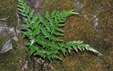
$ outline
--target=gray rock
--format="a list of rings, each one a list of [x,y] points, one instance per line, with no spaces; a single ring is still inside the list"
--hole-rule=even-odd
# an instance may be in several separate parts
[[[78,2],[74,4],[77,8],[77,10],[81,10],[83,8],[83,4],[80,2]]]
[[[10,39],[7,41],[6,42],[3,46],[0,52],[1,53],[5,53],[10,50],[13,49],[12,44],[12,40]]]

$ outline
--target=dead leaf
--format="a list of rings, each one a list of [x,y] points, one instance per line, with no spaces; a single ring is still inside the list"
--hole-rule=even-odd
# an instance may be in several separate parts
[[[26,70],[24,69],[28,69],[28,61],[26,61],[26,62],[21,69],[21,71]]]
[[[17,43],[18,41],[18,40],[17,36],[14,36],[12,39],[16,41]]]

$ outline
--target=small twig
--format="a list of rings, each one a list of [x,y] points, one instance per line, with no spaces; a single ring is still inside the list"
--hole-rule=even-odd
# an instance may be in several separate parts
[[[17,30],[17,29],[19,26],[20,21],[19,17],[20,16],[16,13],[18,20],[17,21],[18,23],[16,27],[16,32],[15,30],[16,34],[17,35],[18,35]]]
[[[18,25],[17,23],[16,30],[18,27],[20,22],[19,15],[16,13],[18,20]]]
[[[31,3],[29,1],[25,0],[25,2],[31,6],[32,8],[33,6],[32,0]]]
[[[8,16],[9,17],[0,19],[1,20],[5,21],[6,20],[10,17]]]

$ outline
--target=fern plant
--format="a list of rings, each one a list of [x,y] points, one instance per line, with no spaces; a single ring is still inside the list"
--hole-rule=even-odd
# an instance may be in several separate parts
[[[23,20],[27,23],[19,26],[21,26],[26,28],[26,31],[20,31],[24,34],[23,35],[27,36],[30,42],[26,44],[29,46],[29,47],[31,51],[31,54],[40,56],[44,59],[50,60],[53,59],[58,59],[62,60],[58,55],[60,50],[65,56],[67,50],[70,54],[71,50],[76,50],[78,53],[78,48],[80,51],[84,51],[85,49],[95,53],[97,53],[101,55],[102,55],[101,53],[94,49],[89,45],[87,44],[83,44],[83,41],[75,41],[77,40],[66,42],[62,40],[57,38],[57,36],[64,35],[63,33],[64,31],[58,27],[65,26],[65,24],[62,24],[66,21],[67,17],[72,15],[73,14],[79,14],[75,12],[72,11],[74,10],[59,12],[60,11],[55,11],[50,14],[49,13],[47,10],[45,17],[47,19],[43,19],[43,17],[39,14],[35,17],[33,17],[33,14],[34,10],[33,10],[30,12],[29,8],[25,2],[24,4],[24,0],[18,0],[18,6],[19,14],[23,16],[23,18],[22,16]],[[40,49],[37,45],[40,45],[41,47]]]

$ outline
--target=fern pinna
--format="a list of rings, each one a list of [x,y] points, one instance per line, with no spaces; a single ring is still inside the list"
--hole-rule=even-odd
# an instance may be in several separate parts
[[[33,10],[30,12],[29,8],[25,2],[24,4],[24,0],[18,0],[18,6],[19,14],[23,16],[23,18],[22,16],[23,20],[27,23],[19,26],[21,26],[26,28],[26,31],[20,31],[24,34],[23,35],[27,36],[30,41],[31,42],[26,44],[29,45],[30,51],[31,49],[31,54],[36,55],[38,55],[45,59],[51,60],[52,59],[58,59],[63,60],[58,56],[57,55],[59,52],[60,51],[65,55],[68,50],[69,54],[71,51],[72,50],[76,50],[78,53],[78,49],[82,51],[86,50],[85,49],[93,52],[98,53],[101,55],[102,55],[101,53],[94,49],[89,45],[87,44],[83,44],[82,41],[75,41],[77,40],[73,41],[65,42],[62,40],[57,38],[57,36],[64,35],[63,32],[65,32],[58,27],[60,27],[65,25],[66,24],[62,24],[66,21],[67,17],[73,14],[79,14],[75,12],[72,11],[74,10],[59,12],[60,11],[55,11],[51,13],[51,16],[47,10],[45,17],[47,19],[43,19],[43,18],[39,13],[38,16],[34,17],[33,16],[33,12],[34,12]],[[43,47],[39,48],[37,45],[37,44]]]

